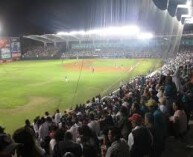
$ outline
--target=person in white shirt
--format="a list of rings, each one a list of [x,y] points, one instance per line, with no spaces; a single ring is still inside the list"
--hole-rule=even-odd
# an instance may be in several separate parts
[[[78,136],[78,129],[80,126],[79,127],[78,122],[71,122],[72,125],[71,126],[69,130],[66,130],[72,134],[72,139],[75,143]]]
[[[38,131],[39,137],[40,142],[44,141],[45,137],[49,135],[49,125],[47,121],[43,118],[40,120],[42,120],[42,124],[40,126]]]
[[[90,123],[89,121],[88,126],[98,137],[100,130],[100,126],[98,122],[94,119],[94,114],[90,114]]]
[[[62,116],[62,115],[59,110],[58,108],[56,111],[55,117],[55,121],[58,125],[60,123]]]

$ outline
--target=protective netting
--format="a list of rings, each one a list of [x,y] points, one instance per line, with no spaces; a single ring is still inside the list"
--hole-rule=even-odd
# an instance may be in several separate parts
[[[166,58],[170,53],[170,55],[178,50],[183,29],[183,25],[175,18],[177,17],[171,17],[167,10],[161,10],[156,7],[152,0],[103,0],[95,1],[93,0],[93,6],[91,7],[90,14],[90,18],[88,22],[89,28],[90,29],[92,29],[98,27],[105,27],[115,25],[136,24],[142,28],[152,31],[160,37],[167,37],[166,47],[164,53]]]

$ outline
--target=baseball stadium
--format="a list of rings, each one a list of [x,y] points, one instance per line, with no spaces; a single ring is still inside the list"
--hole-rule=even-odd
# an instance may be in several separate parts
[[[29,0],[29,4],[21,2],[26,13],[25,18],[19,14],[14,16],[26,20],[24,26],[18,26],[11,32],[12,27],[0,26],[0,153],[0,157],[90,157],[182,157],[190,157],[193,153],[192,117],[193,101],[193,0],[134,0],[120,0],[120,2],[114,0],[94,1],[83,0],[68,2],[53,2],[49,0],[47,4],[40,2],[33,2]],[[36,13],[32,14],[33,9],[37,9]],[[3,138],[10,138],[9,143]],[[1,4],[6,6],[6,2]],[[2,15],[6,14],[2,10]],[[20,8],[13,5],[16,9]]]

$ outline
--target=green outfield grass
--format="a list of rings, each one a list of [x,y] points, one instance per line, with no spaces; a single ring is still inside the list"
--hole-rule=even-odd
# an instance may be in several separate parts
[[[137,75],[146,74],[151,69],[155,69],[161,66],[161,61],[157,59],[96,59],[91,61],[89,66],[94,67],[108,67],[115,68],[115,66],[126,68],[126,67],[137,66],[131,71],[117,71],[119,72],[104,71],[91,73],[93,72],[86,70],[79,71],[66,68],[65,65],[75,63],[77,60],[65,60],[62,64],[62,60],[46,61],[22,61],[4,64],[0,64],[0,125],[6,126],[6,132],[12,133],[17,128],[24,124],[24,120],[28,118],[31,120],[38,115],[43,115],[45,111],[49,111],[50,113],[54,113],[55,109],[58,108],[62,111],[77,104],[83,103],[87,100],[98,94],[104,95],[118,87],[121,81],[127,81],[131,78]],[[87,64],[88,60],[79,60],[81,65]],[[68,82],[65,81],[65,76],[68,76]]]

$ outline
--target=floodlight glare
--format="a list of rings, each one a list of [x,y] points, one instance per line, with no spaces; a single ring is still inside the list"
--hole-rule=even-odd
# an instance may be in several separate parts
[[[187,2],[184,6],[184,4],[177,5],[177,8],[183,8],[188,9],[188,14],[186,15],[191,16],[192,14],[192,0],[187,0]],[[185,15],[185,14],[184,13],[184,15]]]
[[[58,32],[57,35],[69,36],[68,35],[70,34],[67,32]]]
[[[134,25],[129,25],[131,26],[114,27],[109,27],[101,29],[98,29],[86,31],[80,31],[64,32],[58,32],[57,35],[65,35],[63,36],[68,35],[66,36],[71,35],[91,35],[108,36],[130,36],[139,34],[140,30],[139,27],[138,27]]]
[[[193,24],[193,17],[191,18],[186,18],[185,20],[185,24]]]
[[[138,39],[152,39],[153,38],[153,34],[151,33],[141,33],[138,35]]]
[[[99,32],[99,35],[104,36],[125,36],[136,35],[138,34],[140,30],[139,27],[135,26],[124,26],[122,27],[110,27],[103,29],[102,28]]]
[[[70,35],[86,35],[86,32],[84,31],[73,31],[68,33]]]
[[[186,5],[189,6],[193,5],[192,4],[192,0],[187,0],[187,1]]]

